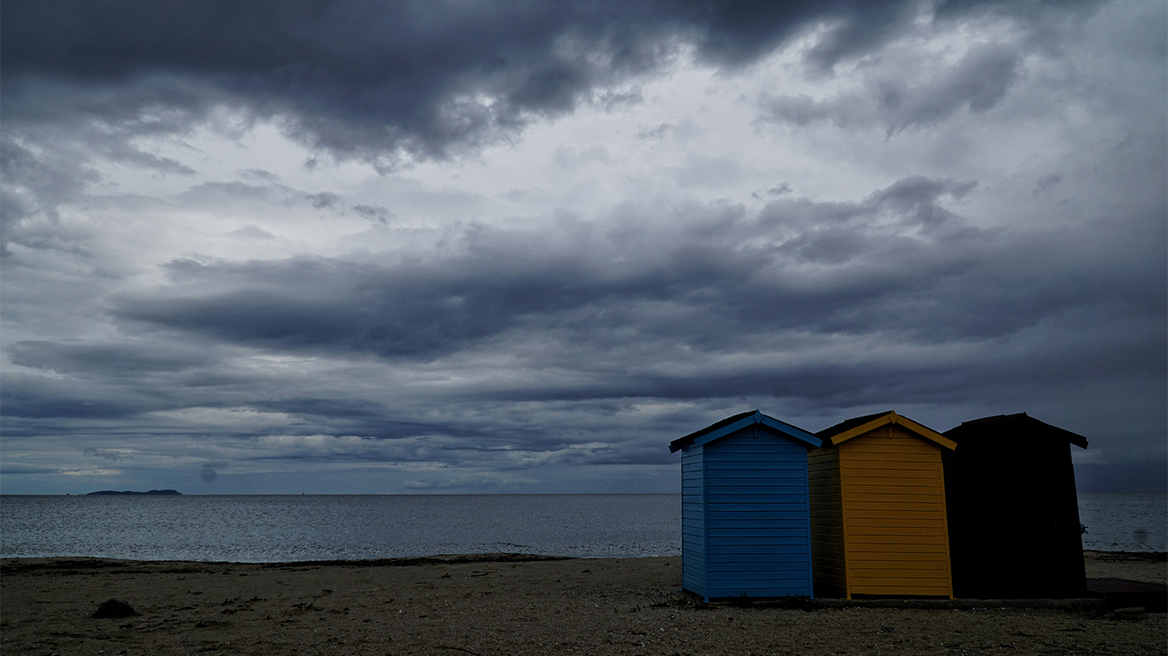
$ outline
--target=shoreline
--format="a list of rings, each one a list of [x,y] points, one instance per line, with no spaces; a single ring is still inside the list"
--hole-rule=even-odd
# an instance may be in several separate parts
[[[0,556],[0,564],[7,566],[32,561],[103,561],[123,563],[198,563],[228,565],[268,565],[272,566],[293,565],[377,567],[384,566],[408,566],[438,564],[456,564],[490,562],[521,562],[575,560],[585,561],[598,560],[630,560],[664,558],[680,558],[678,554],[666,556],[633,556],[619,557],[563,556],[518,552],[483,552],[462,554],[440,554],[384,558],[316,559],[281,561],[253,561],[109,558],[100,556]],[[1084,561],[1168,563],[1168,551],[1112,551],[1083,549]]]
[[[330,654],[358,655],[471,653],[479,656],[545,654],[785,654],[888,653],[900,656],[970,651],[986,654],[1059,653],[1163,654],[1168,635],[1165,613],[1110,612],[1065,604],[1055,607],[1008,607],[986,600],[946,609],[846,603],[725,602],[706,604],[680,590],[680,557],[568,558],[493,553],[369,560],[232,563],[191,561],[137,561],[88,558],[0,559],[0,653],[149,654],[167,653]],[[1088,576],[1166,578],[1164,556],[1111,552],[1085,552]],[[100,605],[114,598],[128,604],[137,616],[93,618]]]

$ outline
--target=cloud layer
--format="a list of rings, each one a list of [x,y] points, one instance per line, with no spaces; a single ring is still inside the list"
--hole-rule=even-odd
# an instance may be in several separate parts
[[[660,491],[678,487],[667,441],[735,412],[756,407],[812,431],[864,412],[894,408],[940,430],[986,414],[1023,411],[1088,436],[1093,447],[1077,458],[1098,466],[1165,457],[1167,221],[1163,7],[1139,2],[752,3],[678,2],[555,3],[170,3],[127,14],[122,3],[5,3],[2,7],[3,381],[0,411],[4,492],[186,486],[191,492]]]

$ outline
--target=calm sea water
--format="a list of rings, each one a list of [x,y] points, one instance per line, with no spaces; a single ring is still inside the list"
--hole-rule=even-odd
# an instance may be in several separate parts
[[[145,560],[179,560],[257,562],[379,558],[493,552],[513,552],[576,557],[635,557],[679,554],[681,501],[677,495],[538,495],[330,496],[177,496],[173,497],[111,496],[5,496],[0,499],[0,555],[5,557],[88,556]]]
[[[680,554],[680,496],[664,495],[278,496],[89,497],[85,496],[0,496],[0,557],[86,556],[142,560],[173,560],[261,562],[402,557],[489,552],[511,552],[580,557],[636,557]],[[1079,496],[1085,548],[1103,550],[1166,551],[1168,504],[1163,495],[1084,495]]]
[[[1168,497],[1162,494],[1079,494],[1080,523],[1087,527],[1083,539],[1084,549],[1107,551],[1168,551]]]

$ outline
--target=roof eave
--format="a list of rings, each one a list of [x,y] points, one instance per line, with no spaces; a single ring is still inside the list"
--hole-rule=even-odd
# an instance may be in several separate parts
[[[690,446],[701,446],[756,424],[763,424],[798,441],[804,442],[810,447],[817,447],[823,444],[821,440],[807,431],[770,417],[757,410],[754,413],[728,425],[690,439],[690,436],[683,437],[670,443],[670,451],[675,452]]]
[[[805,430],[760,413],[761,423],[792,438],[805,443],[814,448],[816,448],[822,445],[822,440],[809,432]]]
[[[835,445],[867,433],[880,427],[888,424],[901,426],[923,438],[950,450],[955,450],[957,446],[956,442],[931,429],[908,418],[899,415],[893,410],[870,421],[827,438],[831,445]]]
[[[1083,449],[1088,448],[1088,439],[1080,434],[1052,425],[1030,416],[1025,412],[1015,414],[990,416],[963,422],[958,426],[948,430],[943,434],[959,442],[968,437],[974,437],[986,434],[991,435],[1004,431],[1017,430],[1017,424],[1025,424],[1032,433],[1053,439],[1064,440],[1070,444]]]

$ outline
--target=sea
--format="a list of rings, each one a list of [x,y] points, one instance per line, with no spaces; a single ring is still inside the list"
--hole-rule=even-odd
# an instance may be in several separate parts
[[[484,553],[517,553],[590,558],[623,558],[680,555],[681,496],[674,494],[565,495],[173,496],[0,496],[0,557],[95,557],[138,560],[172,560],[222,562],[281,562],[394,558]],[[1112,551],[1168,551],[1168,503],[1164,494],[1080,494],[1079,499],[1084,549]]]

